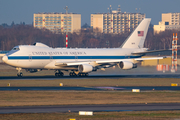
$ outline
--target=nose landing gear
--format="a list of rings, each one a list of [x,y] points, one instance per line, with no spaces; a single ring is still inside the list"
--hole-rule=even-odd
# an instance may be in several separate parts
[[[20,77],[24,76],[23,75],[22,70],[21,72],[22,68],[16,68],[16,70],[18,70],[17,76]]]

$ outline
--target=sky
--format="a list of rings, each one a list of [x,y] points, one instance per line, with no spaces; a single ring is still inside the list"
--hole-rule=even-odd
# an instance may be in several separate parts
[[[85,24],[86,22],[89,26],[90,24],[90,15],[94,13],[106,13],[110,11],[107,9],[110,5],[112,6],[112,10],[117,10],[119,4],[121,7],[121,11],[124,12],[134,13],[137,12],[144,13],[146,14],[146,18],[152,18],[151,22],[153,25],[157,25],[160,20],[161,22],[161,14],[163,13],[176,12],[180,12],[180,0],[0,0],[0,24],[6,23],[9,25],[14,21],[15,24],[19,24],[20,22],[24,22],[27,24],[32,24],[33,20],[33,15],[34,13],[43,12],[61,12],[65,13],[65,6],[68,6],[69,10],[68,12],[76,13],[81,14],[81,25]],[[136,8],[138,9],[136,12]]]

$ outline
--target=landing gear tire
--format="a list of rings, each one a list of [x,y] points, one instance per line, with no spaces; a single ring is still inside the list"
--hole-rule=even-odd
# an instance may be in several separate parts
[[[82,76],[82,74],[80,73],[78,73],[78,76]]]
[[[88,73],[85,73],[85,76],[88,76]]]
[[[17,71],[18,69],[17,75],[18,77],[22,77],[23,75],[22,70],[21,72],[22,68],[16,68]]]
[[[72,76],[72,72],[71,73],[70,71],[69,76]]]
[[[76,76],[78,75],[74,72],[70,72],[69,75],[72,76]]]
[[[88,73],[80,73],[77,75],[81,77],[82,76],[88,76]]]
[[[23,73],[18,73],[17,75],[18,77],[22,77],[23,75]]]
[[[64,76],[64,73],[62,72],[58,74],[61,76]]]
[[[55,75],[57,77],[63,77],[64,75],[64,73],[59,71],[60,72],[56,72]]]

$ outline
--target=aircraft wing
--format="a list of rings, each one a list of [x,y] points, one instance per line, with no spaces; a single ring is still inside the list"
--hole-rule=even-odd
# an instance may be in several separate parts
[[[127,61],[130,59],[116,59],[114,60],[104,60],[90,61],[67,61],[69,62],[65,61],[58,61],[54,64],[57,66],[77,66],[83,64],[87,64],[91,63],[92,65],[92,63],[102,65],[100,64],[107,65],[114,63],[119,63],[121,61]],[[167,57],[150,57],[148,58],[135,58],[132,60],[140,61],[147,60],[162,59]]]

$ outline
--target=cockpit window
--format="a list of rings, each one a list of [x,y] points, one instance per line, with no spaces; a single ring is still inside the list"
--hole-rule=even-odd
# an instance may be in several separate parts
[[[11,50],[21,50],[18,48],[14,48]]]

